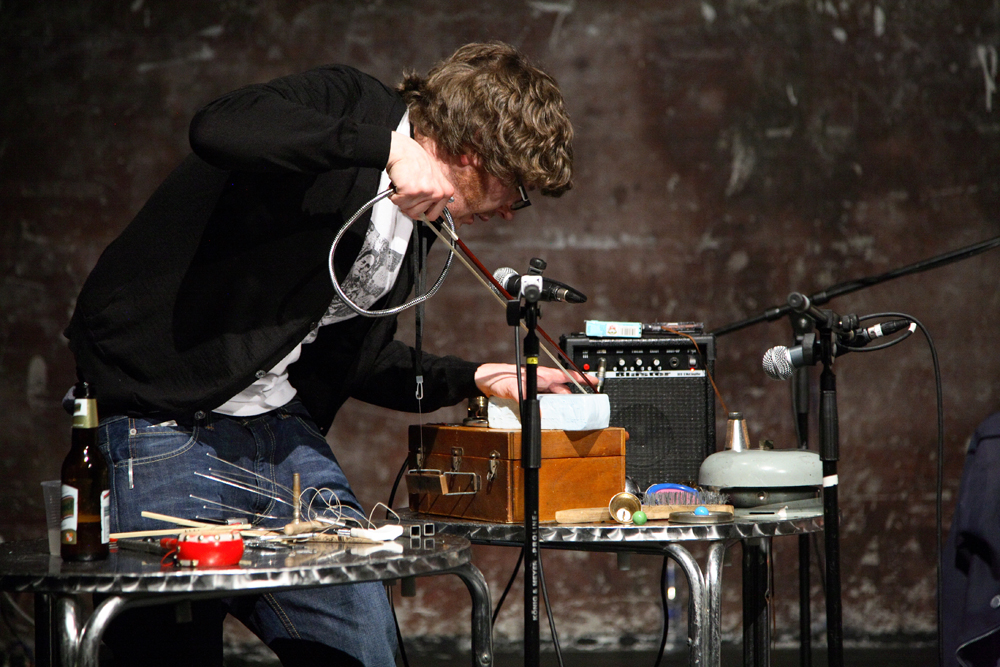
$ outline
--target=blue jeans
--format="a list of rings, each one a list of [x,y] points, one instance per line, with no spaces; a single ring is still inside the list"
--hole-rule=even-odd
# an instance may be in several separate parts
[[[295,400],[285,407],[254,417],[230,417],[211,413],[190,423],[157,423],[130,417],[109,417],[101,422],[101,448],[111,464],[111,532],[168,528],[165,523],[140,516],[143,510],[184,518],[239,519],[265,527],[283,527],[292,517],[292,506],[274,500],[276,485],[291,489],[293,472],[300,473],[302,489],[331,489],[345,509],[363,518],[362,510],[329,447],[303,406]],[[151,643],[164,639],[170,664],[185,664],[176,651],[197,647],[197,664],[221,663],[221,623],[227,612],[240,620],[280,656],[284,665],[334,661],[338,664],[395,665],[396,639],[394,622],[382,584],[377,582],[245,596],[195,606],[195,621],[167,629],[174,616],[174,610],[136,610],[130,623],[128,611],[110,627],[105,639],[121,665],[132,661],[125,657],[134,654],[135,661],[147,667],[156,651]],[[209,479],[202,475],[244,478],[257,492]],[[252,477],[217,458],[256,473]]]

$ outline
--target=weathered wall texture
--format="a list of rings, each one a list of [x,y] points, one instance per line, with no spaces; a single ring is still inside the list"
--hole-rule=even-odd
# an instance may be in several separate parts
[[[74,376],[62,333],[80,286],[99,255],[187,150],[186,124],[198,106],[235,87],[330,61],[349,63],[395,84],[404,66],[423,70],[464,42],[494,38],[517,44],[559,79],[576,126],[576,188],[560,200],[538,201],[512,224],[477,224],[464,239],[488,266],[524,268],[533,255],[547,259],[549,275],[579,287],[592,297],[586,306],[546,305],[542,325],[552,335],[581,330],[584,319],[699,320],[712,329],[761,313],[795,290],[810,294],[842,281],[870,276],[1000,235],[1000,97],[996,93],[1000,6],[995,0],[897,2],[862,0],[679,0],[668,2],[561,1],[557,2],[240,0],[206,2],[150,0],[41,2],[9,0],[0,5],[0,92],[0,508],[0,533],[6,540],[43,535],[39,480],[57,476],[70,424],[57,403]],[[927,637],[934,629],[935,392],[930,349],[920,334],[886,352],[838,359],[845,629],[848,638]],[[905,312],[927,325],[940,356],[945,410],[945,519],[950,520],[967,438],[979,421],[1000,406],[994,332],[1000,329],[1000,250],[845,296],[827,305],[840,313]],[[564,640],[653,636],[659,632],[658,559],[637,557],[630,572],[618,572],[611,556],[545,552],[548,588]],[[717,381],[728,407],[746,413],[752,436],[795,446],[787,386],[767,379],[760,370],[761,353],[792,338],[787,320],[727,334],[718,343]],[[405,451],[405,427],[417,419],[354,403],[345,408],[329,439],[364,502],[384,501]],[[427,309],[429,348],[482,360],[510,359],[513,346],[501,311],[460,267]],[[468,635],[467,596],[457,581],[421,581],[418,597],[397,604],[405,635]],[[776,543],[777,634],[791,638],[797,631],[796,540]],[[475,556],[498,595],[516,560],[513,550],[478,548]],[[738,548],[726,577],[726,635],[740,636]],[[498,639],[519,637],[522,596],[517,584],[499,621]],[[814,573],[812,618],[822,639],[822,590]],[[462,416],[459,409],[424,416],[424,421],[450,421]],[[401,335],[412,338],[411,317],[405,315]]]

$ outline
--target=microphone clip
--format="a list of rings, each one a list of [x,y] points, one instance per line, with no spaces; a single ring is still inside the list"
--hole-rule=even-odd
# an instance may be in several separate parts
[[[857,329],[859,323],[858,316],[851,314],[841,316],[831,310],[818,309],[809,297],[797,292],[792,292],[788,297],[787,302],[790,308],[796,313],[807,316],[814,321],[819,329],[833,332],[838,335],[847,335]]]
[[[518,276],[512,269],[499,269],[494,275],[510,294],[512,298],[507,301],[506,318],[509,326],[518,326],[522,318],[526,317],[526,311],[533,311],[535,321],[540,315],[539,303],[542,299],[544,286],[542,274],[547,264],[542,258],[532,258],[529,264],[529,270],[528,274]],[[516,284],[512,285],[510,278],[516,278]],[[525,304],[523,309],[521,305],[522,298]]]
[[[801,357],[797,366],[814,366],[820,358],[822,353],[822,348],[814,332],[810,332],[803,335],[800,347],[801,351]]]
[[[534,304],[541,300],[543,284],[543,280],[541,275],[526,275],[521,277],[520,286],[520,295],[528,304]]]
[[[540,314],[539,304],[542,296],[542,275],[524,275],[520,277],[519,290],[517,294],[511,294],[512,298],[507,301],[506,318],[509,326],[518,326],[526,310],[532,310]],[[522,309],[522,298],[525,306]]]

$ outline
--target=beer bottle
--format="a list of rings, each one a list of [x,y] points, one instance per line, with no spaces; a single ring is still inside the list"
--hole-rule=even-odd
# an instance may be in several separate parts
[[[110,504],[109,475],[107,465],[98,445],[98,420],[96,394],[90,384],[80,381],[74,388],[74,412],[70,451],[63,462],[61,477],[61,556],[66,561],[92,561],[106,558],[109,552],[110,526]]]

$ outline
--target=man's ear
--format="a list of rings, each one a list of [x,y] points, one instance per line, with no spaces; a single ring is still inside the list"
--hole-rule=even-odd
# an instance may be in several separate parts
[[[480,157],[476,154],[472,153],[468,153],[459,155],[459,159],[461,166],[472,166],[477,168],[481,167],[482,161]]]

